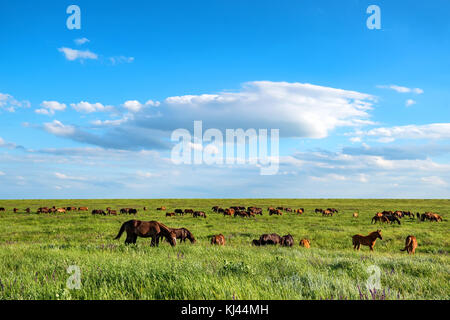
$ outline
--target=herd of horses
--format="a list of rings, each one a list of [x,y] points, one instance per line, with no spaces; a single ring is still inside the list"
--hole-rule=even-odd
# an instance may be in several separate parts
[[[122,224],[115,239],[119,239],[125,231],[127,236],[124,244],[135,244],[138,237],[151,238],[151,246],[158,246],[161,239],[165,239],[174,247],[179,239],[180,243],[188,240],[192,243],[197,243],[194,235],[187,228],[171,228],[158,221],[130,220]],[[432,221],[439,222],[443,221],[441,216],[432,212],[426,212],[422,214],[408,211],[395,210],[389,211],[377,212],[371,221],[372,224],[376,222],[401,224],[400,220],[405,217],[422,221]],[[258,207],[232,206],[228,208],[213,206],[210,210],[223,216],[246,217],[254,217],[258,215],[263,215],[263,209]],[[285,247],[292,247],[295,239],[290,234],[282,236],[275,233],[263,234],[257,239],[252,240],[251,244],[255,246],[278,245]],[[352,236],[353,249],[359,250],[361,245],[368,246],[372,252],[377,239],[382,240],[381,230],[376,230],[365,236],[359,234]],[[65,213],[77,211],[84,212],[90,211],[88,207],[53,207],[39,207],[35,213]],[[90,212],[94,215],[107,215],[128,214],[138,214],[138,208],[123,208],[116,210],[109,207],[105,209],[94,209]],[[268,215],[281,215],[285,212],[301,215],[305,213],[305,208],[273,207],[267,207]],[[166,217],[183,216],[189,213],[193,217],[207,217],[206,212],[189,209],[176,209],[172,212],[165,212]],[[417,240],[415,236],[409,234],[405,240],[405,246],[401,251],[406,251],[410,254],[414,254],[417,246]],[[316,208],[313,213],[325,216],[332,216],[340,212],[335,208],[324,209]],[[226,245],[226,237],[222,234],[211,236],[211,244],[222,246]],[[310,239],[304,238],[299,241],[300,247],[310,248],[311,244]],[[155,209],[159,211],[167,211],[166,207],[162,206]],[[31,213],[31,208],[25,208],[25,213]],[[0,207],[0,212],[6,212],[5,207]],[[13,207],[13,212],[18,213],[19,209]],[[358,213],[354,212],[353,217],[358,218]],[[147,211],[148,207],[143,207],[143,211]]]
[[[389,223],[393,223],[397,222],[399,225],[401,224],[400,219],[407,216],[411,219],[415,219],[416,218],[421,220],[419,221],[426,221],[426,220],[430,221],[441,222],[443,217],[435,213],[431,212],[426,212],[422,214],[418,212],[415,214],[408,211],[402,211],[398,210],[396,211],[385,211],[376,213],[372,219],[372,223],[381,222]]]

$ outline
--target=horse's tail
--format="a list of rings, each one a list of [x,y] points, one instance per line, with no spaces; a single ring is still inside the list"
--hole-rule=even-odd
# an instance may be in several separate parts
[[[118,235],[113,239],[115,240],[119,239],[125,230],[125,227],[127,223],[126,221],[125,223],[123,223],[120,229]]]
[[[411,244],[412,240],[412,238],[410,237],[408,237],[406,242],[405,245],[404,249],[400,249],[400,251],[404,251],[407,250],[408,246]]]

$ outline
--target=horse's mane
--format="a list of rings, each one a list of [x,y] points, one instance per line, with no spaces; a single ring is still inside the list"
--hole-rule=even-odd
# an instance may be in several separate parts
[[[158,222],[159,225],[161,230],[163,230],[166,235],[169,235],[172,231],[172,229],[163,224],[164,223]]]
[[[374,231],[368,234],[370,235],[367,236],[372,236],[379,233],[377,232],[379,231]]]

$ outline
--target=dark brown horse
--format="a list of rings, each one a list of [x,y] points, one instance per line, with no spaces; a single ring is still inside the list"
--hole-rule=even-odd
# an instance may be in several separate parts
[[[292,235],[288,234],[289,235],[286,235],[282,237],[281,238],[281,243],[279,243],[283,246],[292,247],[294,243],[294,239],[293,239]]]
[[[265,234],[261,235],[259,241],[260,245],[273,245],[280,244],[281,242],[281,238],[278,234],[274,233],[272,234]]]
[[[124,244],[136,243],[137,237],[145,237],[143,238],[152,237],[151,246],[158,246],[159,242],[159,237],[163,236],[172,246],[176,246],[176,234],[169,228],[163,224],[159,222],[155,221],[150,221],[130,220],[122,224],[118,234],[114,239],[119,239],[124,231],[128,234]]]
[[[176,238],[180,240],[180,242],[185,242],[187,238],[191,243],[195,243],[196,241],[195,237],[194,236],[188,229],[184,228],[169,228],[171,231],[175,233],[176,237]]]

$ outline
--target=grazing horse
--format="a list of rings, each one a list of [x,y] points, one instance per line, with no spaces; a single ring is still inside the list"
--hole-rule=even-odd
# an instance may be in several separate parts
[[[279,243],[283,246],[290,247],[292,247],[294,243],[294,238],[289,234],[282,237],[281,238],[281,243]]]
[[[358,216],[359,216],[357,212],[354,212],[353,215],[354,218],[358,218]]]
[[[410,235],[406,237],[405,244],[405,248],[400,250],[403,251],[407,251],[408,254],[415,254],[415,250],[417,247],[417,240],[415,236],[411,235]]]
[[[79,206],[78,211],[87,211],[90,209],[87,207],[80,207]]]
[[[158,208],[155,210],[163,211],[167,209],[165,208],[167,207],[163,206]]]
[[[389,222],[391,223],[396,222],[400,225],[401,223],[398,217],[394,215],[386,215],[385,218],[388,219]]]
[[[299,214],[303,214],[305,212],[304,208],[299,208],[301,209],[296,209],[295,212]]]
[[[261,244],[259,240],[258,239],[254,239],[253,241],[252,239],[252,245],[256,246],[260,246]]]
[[[269,245],[267,244],[273,245],[280,244],[281,242],[281,238],[278,234],[274,233],[270,234],[265,234],[261,235],[259,241],[260,245]]]
[[[273,214],[277,215],[281,215],[283,214],[281,210],[279,209],[272,209],[269,211],[269,215],[275,215]]]
[[[355,249],[359,250],[361,245],[364,245],[369,246],[371,251],[373,251],[373,248],[378,237],[382,241],[381,230],[376,230],[378,231],[371,232],[369,235],[365,236],[357,234],[352,237],[352,241],[354,248]]]
[[[224,213],[223,211],[224,216],[231,216],[235,214],[235,210],[230,208],[226,208],[228,209],[225,209]]]
[[[176,234],[169,228],[163,224],[157,221],[150,221],[130,220],[122,224],[118,234],[114,239],[116,240],[120,238],[123,232],[126,231],[127,235],[125,242],[126,245],[131,243],[135,244],[138,236],[146,238],[151,236],[151,246],[159,246],[159,237],[165,237],[167,241],[172,245],[170,246],[176,246]]]
[[[323,211],[323,209],[317,208],[315,209],[315,213],[322,213]]]
[[[326,211],[325,209],[322,213],[322,216],[333,216],[334,212],[328,209]]]
[[[13,212],[16,213],[18,212],[18,209],[17,208],[13,208]]]
[[[117,215],[117,210],[114,210],[111,209],[107,210],[109,215]]]
[[[175,214],[182,215],[184,215],[184,213],[182,209],[176,209],[174,210]]]
[[[306,248],[310,248],[310,241],[307,239],[302,239],[299,244],[301,246]]]
[[[193,217],[202,217],[206,218],[206,216],[205,212],[201,211],[196,211],[193,213]]]
[[[214,245],[214,244],[224,246],[225,244],[225,236],[224,238],[223,234],[218,234],[220,235],[213,235],[213,237],[211,239],[211,244]]]
[[[377,213],[372,219],[371,223],[374,224],[372,223],[381,222],[385,222],[389,223],[389,219],[385,216],[384,215],[380,215]]]
[[[175,216],[175,212],[167,212],[166,215],[166,217],[171,217]]]
[[[191,240],[189,241],[193,244],[196,243],[196,240],[194,236],[188,229],[184,228],[169,228],[170,230],[171,231],[175,233],[176,239],[180,239],[180,243],[186,241],[186,239]],[[161,237],[160,235],[159,238]]]
[[[3,212],[5,211],[5,208],[4,207],[0,207],[0,211]]]

